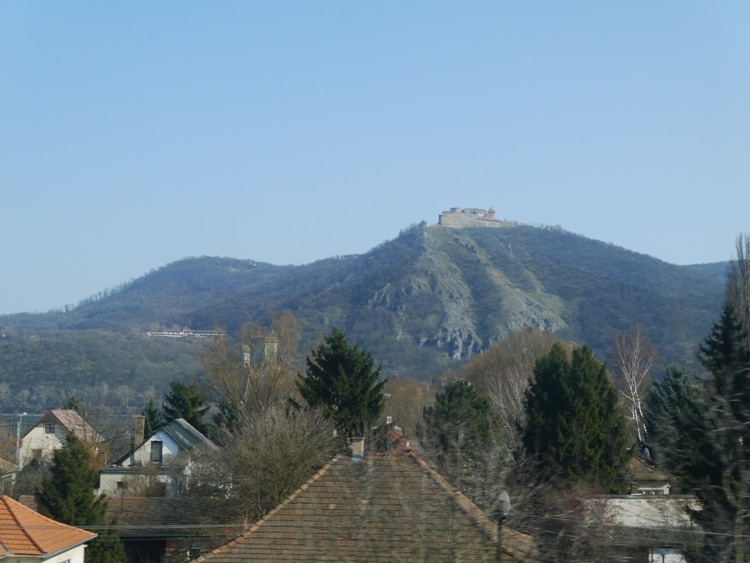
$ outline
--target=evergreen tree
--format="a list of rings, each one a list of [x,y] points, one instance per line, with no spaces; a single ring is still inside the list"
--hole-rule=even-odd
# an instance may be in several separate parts
[[[472,457],[490,443],[498,426],[498,418],[492,411],[489,398],[479,393],[471,383],[465,380],[458,380],[447,384],[443,390],[435,395],[435,406],[425,408],[423,417],[425,422],[427,443],[437,450],[438,458],[445,461],[451,456]]]
[[[425,408],[423,414],[424,424],[424,433],[420,437],[421,444],[432,451],[442,472],[466,493],[473,495],[476,483],[487,475],[483,466],[487,451],[491,449],[498,434],[500,419],[492,410],[489,397],[478,392],[475,386],[465,380],[458,380],[447,384],[443,390],[436,394],[434,407]]]
[[[34,493],[40,513],[63,523],[84,528],[93,528],[99,536],[89,544],[86,556],[87,563],[119,563],[125,560],[124,547],[113,529],[101,529],[106,523],[107,502],[105,496],[96,497],[93,492],[98,480],[98,472],[92,452],[86,444],[72,435],[68,435],[66,447],[55,450],[49,477],[43,481],[40,489]]]
[[[544,469],[573,481],[582,481],[616,493],[627,489],[624,474],[629,456],[625,421],[618,407],[617,394],[603,364],[594,357],[591,349],[586,346],[574,350],[570,359],[561,345],[555,344],[548,355],[538,360],[534,370],[535,380],[527,391],[525,402],[527,425],[523,433],[523,443],[526,451],[537,459]]]
[[[206,434],[206,428],[202,421],[204,410],[204,404],[206,397],[199,391],[197,381],[189,385],[177,380],[173,380],[170,384],[169,391],[165,393],[165,401],[162,406],[166,422],[179,418],[182,418],[203,434]]]
[[[665,451],[665,465],[679,477],[683,486],[692,491],[701,502],[701,510],[693,512],[693,518],[710,533],[705,536],[703,554],[708,560],[745,561],[750,557],[750,547],[747,540],[750,535],[750,522],[746,516],[750,511],[750,355],[746,347],[746,336],[732,306],[728,302],[700,349],[699,360],[712,376],[703,381],[678,412],[674,445]]]
[[[66,404],[62,407],[65,409],[69,409],[73,410],[79,414],[83,420],[88,420],[88,411],[86,407],[83,402],[74,395],[71,395],[68,399]]]
[[[718,322],[714,324],[705,341],[700,347],[698,356],[701,363],[713,376],[713,386],[715,391],[722,395],[747,392],[745,375],[750,361],[750,354],[747,347],[746,335],[737,317],[736,311],[728,301],[724,306]]]
[[[307,367],[306,376],[298,375],[297,387],[302,397],[309,406],[316,409],[320,408],[328,418],[332,420],[341,434],[348,438],[367,435],[384,409],[384,397],[382,391],[385,381],[379,381],[380,367],[375,369],[372,355],[356,346],[350,346],[343,331],[334,328],[318,347],[306,359]]]
[[[644,449],[647,459],[654,463],[670,470],[675,469],[669,466],[672,451],[680,445],[683,421],[687,419],[693,409],[699,388],[694,377],[681,368],[672,366],[666,369],[665,377],[653,384],[645,400],[644,413],[644,421],[648,438]]]
[[[157,430],[166,424],[166,422],[162,414],[157,407],[153,399],[151,397],[141,413],[144,418],[144,437],[147,439],[155,434]]]

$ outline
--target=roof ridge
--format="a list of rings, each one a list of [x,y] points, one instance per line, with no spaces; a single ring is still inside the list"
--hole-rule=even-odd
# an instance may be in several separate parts
[[[48,411],[68,432],[85,441],[95,442],[99,442],[103,441],[103,437],[99,433],[79,412],[74,409],[59,408]]]
[[[291,494],[241,534],[210,552],[202,555],[194,560],[196,562],[203,561],[206,557],[223,552],[251,535],[283,507],[293,500],[309,487],[312,483],[324,475],[333,464],[339,459],[341,454],[336,454],[333,459],[322,467],[311,477],[301,485]]]
[[[59,529],[64,528],[68,530],[77,531],[90,536],[86,539],[82,539],[78,543],[88,541],[96,537],[96,533],[90,531],[57,521],[37,511],[30,508],[6,495],[0,495],[0,499],[4,503],[8,513],[21,531],[31,544],[38,550],[40,555],[48,553],[47,548],[38,541],[28,530],[29,523],[22,523],[18,516],[22,514],[34,519],[41,520],[45,523],[49,523],[50,529]],[[32,526],[37,527],[42,528],[42,526]]]
[[[408,456],[414,459],[421,467],[425,471],[430,475],[433,479],[453,499],[461,510],[474,521],[478,528],[486,534],[492,542],[498,542],[498,525],[485,513],[486,512],[465,495],[453,486],[416,451],[412,450],[411,454]]]

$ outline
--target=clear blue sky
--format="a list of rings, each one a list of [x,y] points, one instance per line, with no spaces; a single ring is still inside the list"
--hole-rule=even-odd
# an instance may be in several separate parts
[[[440,212],[451,207],[495,207],[498,218],[555,226],[681,265],[731,259],[737,234],[750,230],[750,2],[680,2],[400,2],[0,2],[0,220],[3,244],[0,260],[0,313],[47,310],[70,304],[183,257],[213,255],[294,265],[336,255],[365,252],[419,220],[435,223]]]

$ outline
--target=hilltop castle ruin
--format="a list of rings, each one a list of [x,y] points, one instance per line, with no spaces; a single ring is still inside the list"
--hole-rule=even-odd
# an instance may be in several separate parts
[[[454,228],[479,227],[511,227],[518,226],[518,223],[514,221],[501,221],[495,217],[495,210],[491,207],[487,210],[476,208],[467,208],[453,207],[449,211],[445,211],[440,214],[438,220],[438,225]]]

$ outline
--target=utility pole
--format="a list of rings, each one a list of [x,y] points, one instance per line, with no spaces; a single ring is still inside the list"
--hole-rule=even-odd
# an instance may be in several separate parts
[[[16,449],[16,463],[21,469],[20,450],[20,439],[22,423],[23,417],[28,413],[24,412],[19,415],[19,419],[17,423]]]

